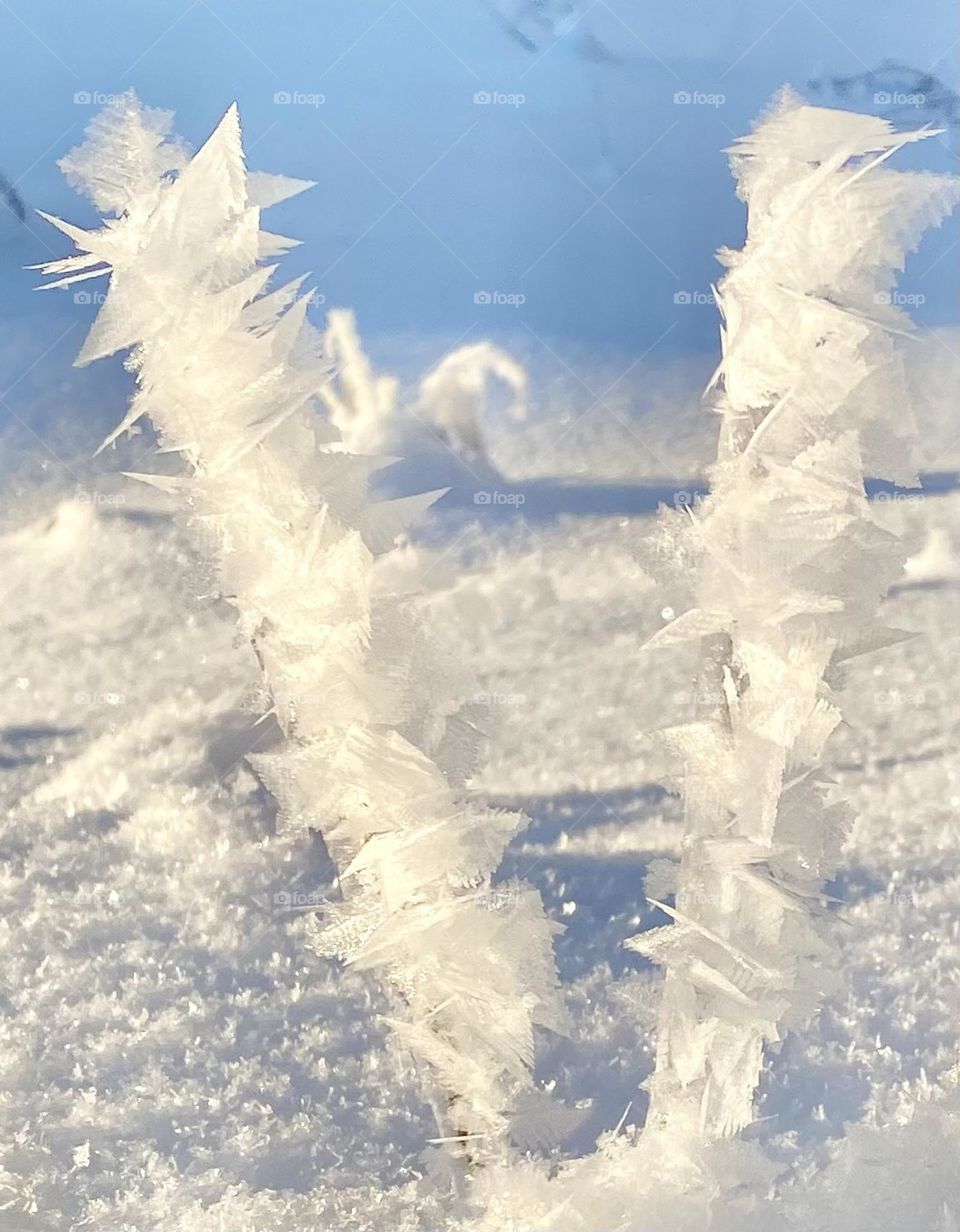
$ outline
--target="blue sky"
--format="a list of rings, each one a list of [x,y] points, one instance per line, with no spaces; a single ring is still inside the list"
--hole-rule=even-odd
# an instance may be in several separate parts
[[[90,222],[94,216],[62,180],[54,162],[78,141],[99,99],[133,86],[147,103],[176,111],[178,130],[194,144],[203,140],[231,100],[239,101],[251,166],[315,179],[316,190],[275,210],[270,226],[304,240],[288,264],[291,274],[309,268],[327,304],[355,307],[363,333],[388,349],[406,338],[451,341],[462,334],[524,337],[531,346],[577,345],[639,354],[651,347],[682,354],[714,348],[717,327],[712,306],[695,301],[718,271],[712,254],[721,243],[739,243],[744,222],[721,151],[785,81],[803,90],[814,77],[860,74],[890,57],[953,82],[958,19],[944,0],[923,7],[862,0],[831,7],[823,0],[599,1],[548,27],[524,16],[522,0],[353,0],[350,4],[192,0],[152,0],[141,3],[6,0],[0,12],[3,31],[0,97],[7,120],[0,165],[30,205]],[[19,266],[65,250],[62,240],[34,218],[29,231],[2,224],[4,320],[35,320],[36,337],[54,338],[55,322],[77,314],[76,305],[32,294]],[[909,275],[924,280],[928,321],[951,319],[952,237],[930,237]],[[932,142],[921,157],[926,167],[955,168],[956,155]],[[477,304],[483,292],[506,302]]]

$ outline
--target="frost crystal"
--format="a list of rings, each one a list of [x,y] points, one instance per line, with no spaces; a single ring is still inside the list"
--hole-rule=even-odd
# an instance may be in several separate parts
[[[900,348],[912,325],[890,296],[906,252],[960,200],[957,179],[889,170],[887,157],[930,132],[897,133],[885,120],[809,106],[785,91],[769,116],[729,152],[741,195],[749,210],[745,249],[718,254],[728,271],[717,289],[724,355],[716,376],[721,433],[710,498],[688,513],[687,548],[699,564],[696,608],[680,616],[652,640],[665,646],[695,637],[704,646],[700,695],[716,701],[713,712],[664,736],[684,766],[686,839],[671,923],[632,939],[629,946],[667,967],[649,1126],[684,1127],[713,1138],[733,1134],[749,1122],[764,1050],[812,1012],[825,985],[823,968],[831,953],[823,884],[835,870],[849,820],[844,804],[831,803],[818,771],[825,746],[841,715],[831,689],[836,663],[897,638],[874,621],[881,599],[904,567],[900,542],[875,524],[863,492],[865,472],[899,482],[913,482],[909,403]]]
[[[409,405],[401,405],[399,383],[393,376],[377,376],[362,347],[353,314],[344,309],[331,309],[323,342],[336,371],[319,393],[347,451],[359,454],[404,454],[412,442],[422,449],[441,445],[469,462],[490,464],[482,426],[488,386],[491,378],[506,387],[512,397],[509,412],[514,419],[525,418],[527,375],[520,364],[489,340],[460,347],[449,352],[425,375]]]
[[[433,757],[468,744],[449,706],[437,717],[412,666],[424,653],[414,610],[399,596],[373,594],[372,562],[434,497],[370,504],[366,481],[378,462],[344,452],[336,431],[316,415],[313,401],[327,389],[328,367],[299,282],[270,288],[275,266],[264,262],[289,248],[292,241],[260,230],[260,210],[306,188],[306,182],[246,172],[235,107],[192,159],[169,136],[170,119],[127,96],[94,123],[87,141],[64,161],[64,171],[112,216],[92,232],[52,219],[83,253],[45,266],[59,285],[109,272],[109,293],[77,359],[81,364],[128,347],[139,391],[110,442],[145,415],[155,424],[165,449],[183,455],[189,477],[136,476],[180,497],[217,543],[222,591],[237,608],[239,628],[256,650],[286,740],[278,747],[250,758],[291,827],[320,829],[339,868],[344,898],[314,930],[319,950],[378,973],[404,1003],[399,1037],[432,1067],[445,1093],[440,1134],[477,1134],[495,1147],[530,1077],[536,1025],[561,1026],[549,924],[536,893],[519,885],[491,889],[490,878],[522,817],[470,805],[458,796],[455,757],[446,773]]]

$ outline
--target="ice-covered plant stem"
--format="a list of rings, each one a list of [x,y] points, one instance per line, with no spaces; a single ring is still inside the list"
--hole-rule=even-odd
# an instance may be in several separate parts
[[[527,381],[523,366],[489,340],[455,348],[444,355],[424,377],[407,405],[401,403],[399,382],[394,377],[377,375],[362,346],[353,313],[344,309],[330,309],[324,338],[325,350],[336,372],[319,392],[347,452],[378,455],[406,454],[412,447],[443,447],[470,464],[488,468],[491,464],[484,433],[483,412],[486,405],[488,384],[495,382],[511,391],[510,416],[516,420],[525,418]]]
[[[898,133],[883,119],[808,106],[785,90],[768,116],[729,152],[749,221],[745,248],[718,254],[727,269],[715,295],[722,318],[722,359],[717,375],[720,439],[709,499],[686,511],[685,550],[696,563],[696,605],[659,632],[653,646],[700,638],[703,649],[699,696],[707,712],[663,733],[684,773],[685,833],[674,906],[662,905],[673,921],[631,940],[630,947],[666,966],[648,1128],[679,1127],[711,1139],[734,1133],[751,1121],[764,1050],[809,1016],[823,989],[832,931],[823,883],[834,873],[848,824],[847,805],[832,799],[821,769],[824,747],[842,717],[834,696],[840,663],[898,638],[875,620],[882,597],[903,567],[900,541],[877,525],[863,493],[865,473],[907,483],[914,480],[909,405],[901,352],[912,323],[894,303],[895,275],[927,226],[940,222],[959,199],[956,179],[889,169],[888,157],[929,132]]]
[[[329,373],[298,282],[268,290],[273,264],[292,242],[260,230],[260,210],[309,186],[305,182],[246,171],[235,107],[192,159],[170,132],[170,115],[142,107],[131,94],[95,119],[84,144],[62,161],[64,170],[108,218],[92,232],[53,220],[77,244],[81,254],[46,265],[62,285],[109,273],[109,291],[78,359],[81,364],[126,348],[139,385],[131,409],[110,441],[145,415],[154,423],[164,449],[182,455],[186,474],[138,477],[176,495],[216,541],[221,590],[236,608],[240,630],[256,651],[285,740],[251,759],[290,827],[320,829],[339,870],[343,902],[331,905],[314,938],[321,951],[377,973],[395,995],[397,1033],[434,1074],[442,1136],[467,1138],[472,1156],[501,1149],[514,1101],[530,1084],[535,1024],[559,1025],[550,925],[535,891],[516,884],[491,888],[491,877],[520,817],[475,806],[462,797],[461,751],[470,740],[463,719],[425,703],[411,648],[421,635],[402,597],[376,597],[370,578],[374,560],[431,498],[371,505],[366,482],[377,461],[345,453],[315,404]]]

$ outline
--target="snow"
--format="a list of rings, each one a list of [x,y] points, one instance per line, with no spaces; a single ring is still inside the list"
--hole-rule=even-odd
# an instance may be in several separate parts
[[[388,1043],[373,982],[315,957],[305,943],[305,913],[281,910],[274,895],[315,892],[327,875],[320,852],[274,834],[273,810],[238,756],[249,745],[258,668],[249,650],[233,645],[231,612],[203,599],[205,578],[183,529],[115,476],[124,461],[108,457],[113,473],[84,471],[84,498],[23,488],[4,539],[3,896],[4,1199],[35,1214],[8,1216],[11,1228],[55,1229],[76,1223],[116,1229],[449,1228],[457,1216],[415,1179],[431,1122],[411,1060]],[[679,853],[678,801],[662,789],[663,760],[645,733],[690,690],[682,665],[662,655],[656,672],[623,672],[623,654],[662,626],[666,593],[648,579],[655,565],[650,519],[563,516],[544,526],[476,518],[466,533],[454,512],[439,515],[438,543],[417,546],[422,574],[437,579],[428,604],[478,670],[480,690],[496,700],[490,756],[476,787],[482,799],[528,810],[534,822],[512,847],[507,868],[539,887],[551,916],[567,926],[557,949],[573,1036],[544,1048],[539,1073],[580,1114],[561,1152],[582,1155],[627,1112],[622,1137],[643,1119],[659,976],[620,949],[621,940],[657,916],[643,901],[647,867]],[[803,1227],[805,1204],[836,1229],[949,1229],[943,1205],[956,1209],[956,1117],[923,1082],[949,1088],[957,1069],[957,811],[960,806],[960,707],[950,684],[960,663],[953,580],[898,585],[883,607],[886,623],[919,631],[919,637],[852,664],[850,724],[838,733],[833,769],[860,814],[832,892],[841,898],[843,981],[820,1016],[772,1058],[764,1080],[758,1141],[793,1181],[744,1228]],[[960,539],[960,497],[949,495],[884,505],[881,517],[919,547],[931,532]]]
[[[826,769],[857,813],[827,902],[844,972],[817,1015],[795,1014],[785,1045],[766,1056],[756,1120],[738,1140],[706,1141],[692,1121],[646,1117],[662,981],[656,969],[623,941],[665,923],[683,843],[680,806],[655,728],[684,722],[702,705],[695,653],[674,652],[650,666],[640,649],[691,605],[690,551],[669,526],[652,521],[651,484],[612,511],[590,500],[624,466],[615,440],[596,440],[587,460],[570,433],[551,468],[496,466],[491,475],[514,500],[442,504],[406,545],[368,565],[370,601],[418,589],[417,618],[452,642],[450,656],[477,669],[476,702],[490,711],[490,751],[468,794],[476,809],[523,809],[533,820],[512,842],[498,877],[532,883],[559,933],[556,951],[571,1033],[539,1032],[535,1092],[515,1106],[515,1136],[530,1152],[453,1175],[424,1098],[423,1039],[409,1036],[372,976],[322,956],[311,943],[313,915],[333,876],[327,851],[311,831],[286,825],[246,762],[290,728],[281,704],[267,721],[259,665],[208,565],[220,536],[170,515],[178,484],[134,491],[122,475],[140,470],[151,440],[134,436],[92,461],[72,463],[66,487],[28,455],[7,478],[2,617],[6,642],[0,780],[6,799],[3,840],[3,1143],[0,1227],[159,1229],[539,1229],[567,1232],[720,1229],[955,1229],[960,1216],[955,1160],[958,1141],[957,818],[956,559],[960,497],[888,491],[870,506],[882,527],[904,534],[908,564],[882,597],[882,623],[917,633],[847,667],[848,716],[830,744]],[[497,417],[485,425],[491,459],[506,460],[547,425],[534,414],[528,427]],[[684,451],[673,436],[674,466],[658,474],[671,505],[702,472],[711,451]],[[115,310],[94,330],[86,358],[134,340],[137,313]],[[702,966],[695,974],[733,997],[738,989]],[[128,256],[118,227],[111,258]],[[519,929],[504,948],[523,955]]]

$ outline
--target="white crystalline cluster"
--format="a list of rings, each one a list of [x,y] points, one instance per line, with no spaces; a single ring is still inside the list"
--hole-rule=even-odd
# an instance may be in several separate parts
[[[390,450],[396,416],[399,385],[395,377],[375,375],[369,356],[363,351],[353,312],[336,308],[329,311],[324,341],[325,351],[334,367],[331,378],[319,392],[328,411],[329,417],[340,433],[344,449],[356,454],[386,455]]]
[[[458,348],[442,358],[420,383],[417,412],[460,452],[469,458],[483,462],[489,461],[481,423],[481,411],[485,402],[488,379],[493,378],[509,389],[512,399],[509,412],[513,420],[522,420],[526,413],[527,374],[518,362],[492,343],[485,341]]]
[[[733,1134],[749,1122],[764,1048],[807,1017],[825,988],[823,965],[829,955],[823,885],[836,869],[849,818],[844,803],[830,803],[821,767],[824,747],[842,716],[834,696],[838,663],[901,637],[875,621],[880,600],[904,567],[902,545],[874,522],[864,493],[864,475],[913,482],[910,411],[899,346],[912,325],[890,296],[896,273],[926,227],[939,222],[960,198],[955,178],[889,170],[887,157],[928,132],[896,133],[886,120],[811,107],[785,91],[769,116],[731,150],[731,160],[749,216],[744,250],[719,254],[728,271],[716,291],[723,324],[719,381],[720,446],[708,500],[689,512],[688,548],[699,564],[696,605],[653,638],[652,646],[702,638],[703,671],[699,694],[710,702],[698,720],[664,733],[684,768],[686,836],[672,923],[631,940],[630,947],[667,967],[649,1126],[696,1125],[710,1138]]]
[[[46,266],[58,285],[109,273],[109,292],[80,354],[81,364],[126,348],[139,387],[129,412],[110,441],[145,415],[156,426],[164,449],[183,455],[187,476],[137,476],[179,496],[216,542],[222,592],[236,607],[240,630],[257,652],[285,739],[279,747],[251,758],[289,826],[320,829],[339,868],[344,901],[331,907],[315,935],[320,950],[377,972],[404,1003],[396,1028],[404,1042],[431,1066],[444,1093],[440,1132],[501,1139],[516,1093],[530,1083],[535,1025],[560,1026],[549,924],[535,892],[515,884],[491,889],[490,878],[521,818],[463,802],[461,761],[473,733],[463,715],[433,713],[411,664],[420,631],[400,596],[371,596],[371,564],[433,497],[370,504],[366,481],[378,462],[346,453],[313,408],[329,377],[320,334],[309,324],[299,282],[268,289],[276,258],[293,242],[260,229],[260,210],[309,186],[305,182],[246,172],[237,112],[233,108],[192,159],[170,135],[170,115],[144,108],[129,94],[94,123],[86,142],[63,162],[67,174],[108,216],[99,230],[86,231],[54,219],[82,253]]]
[[[405,454],[412,445],[421,450],[440,446],[469,461],[490,464],[483,423],[489,381],[496,380],[508,389],[511,396],[510,415],[517,420],[525,417],[527,380],[523,366],[492,342],[484,341],[456,348],[448,353],[424,376],[408,405],[401,405],[399,384],[395,376],[377,375],[362,346],[353,313],[344,309],[331,309],[324,338],[325,352],[335,367],[333,373],[319,393],[341,435],[345,451],[360,454]]]

